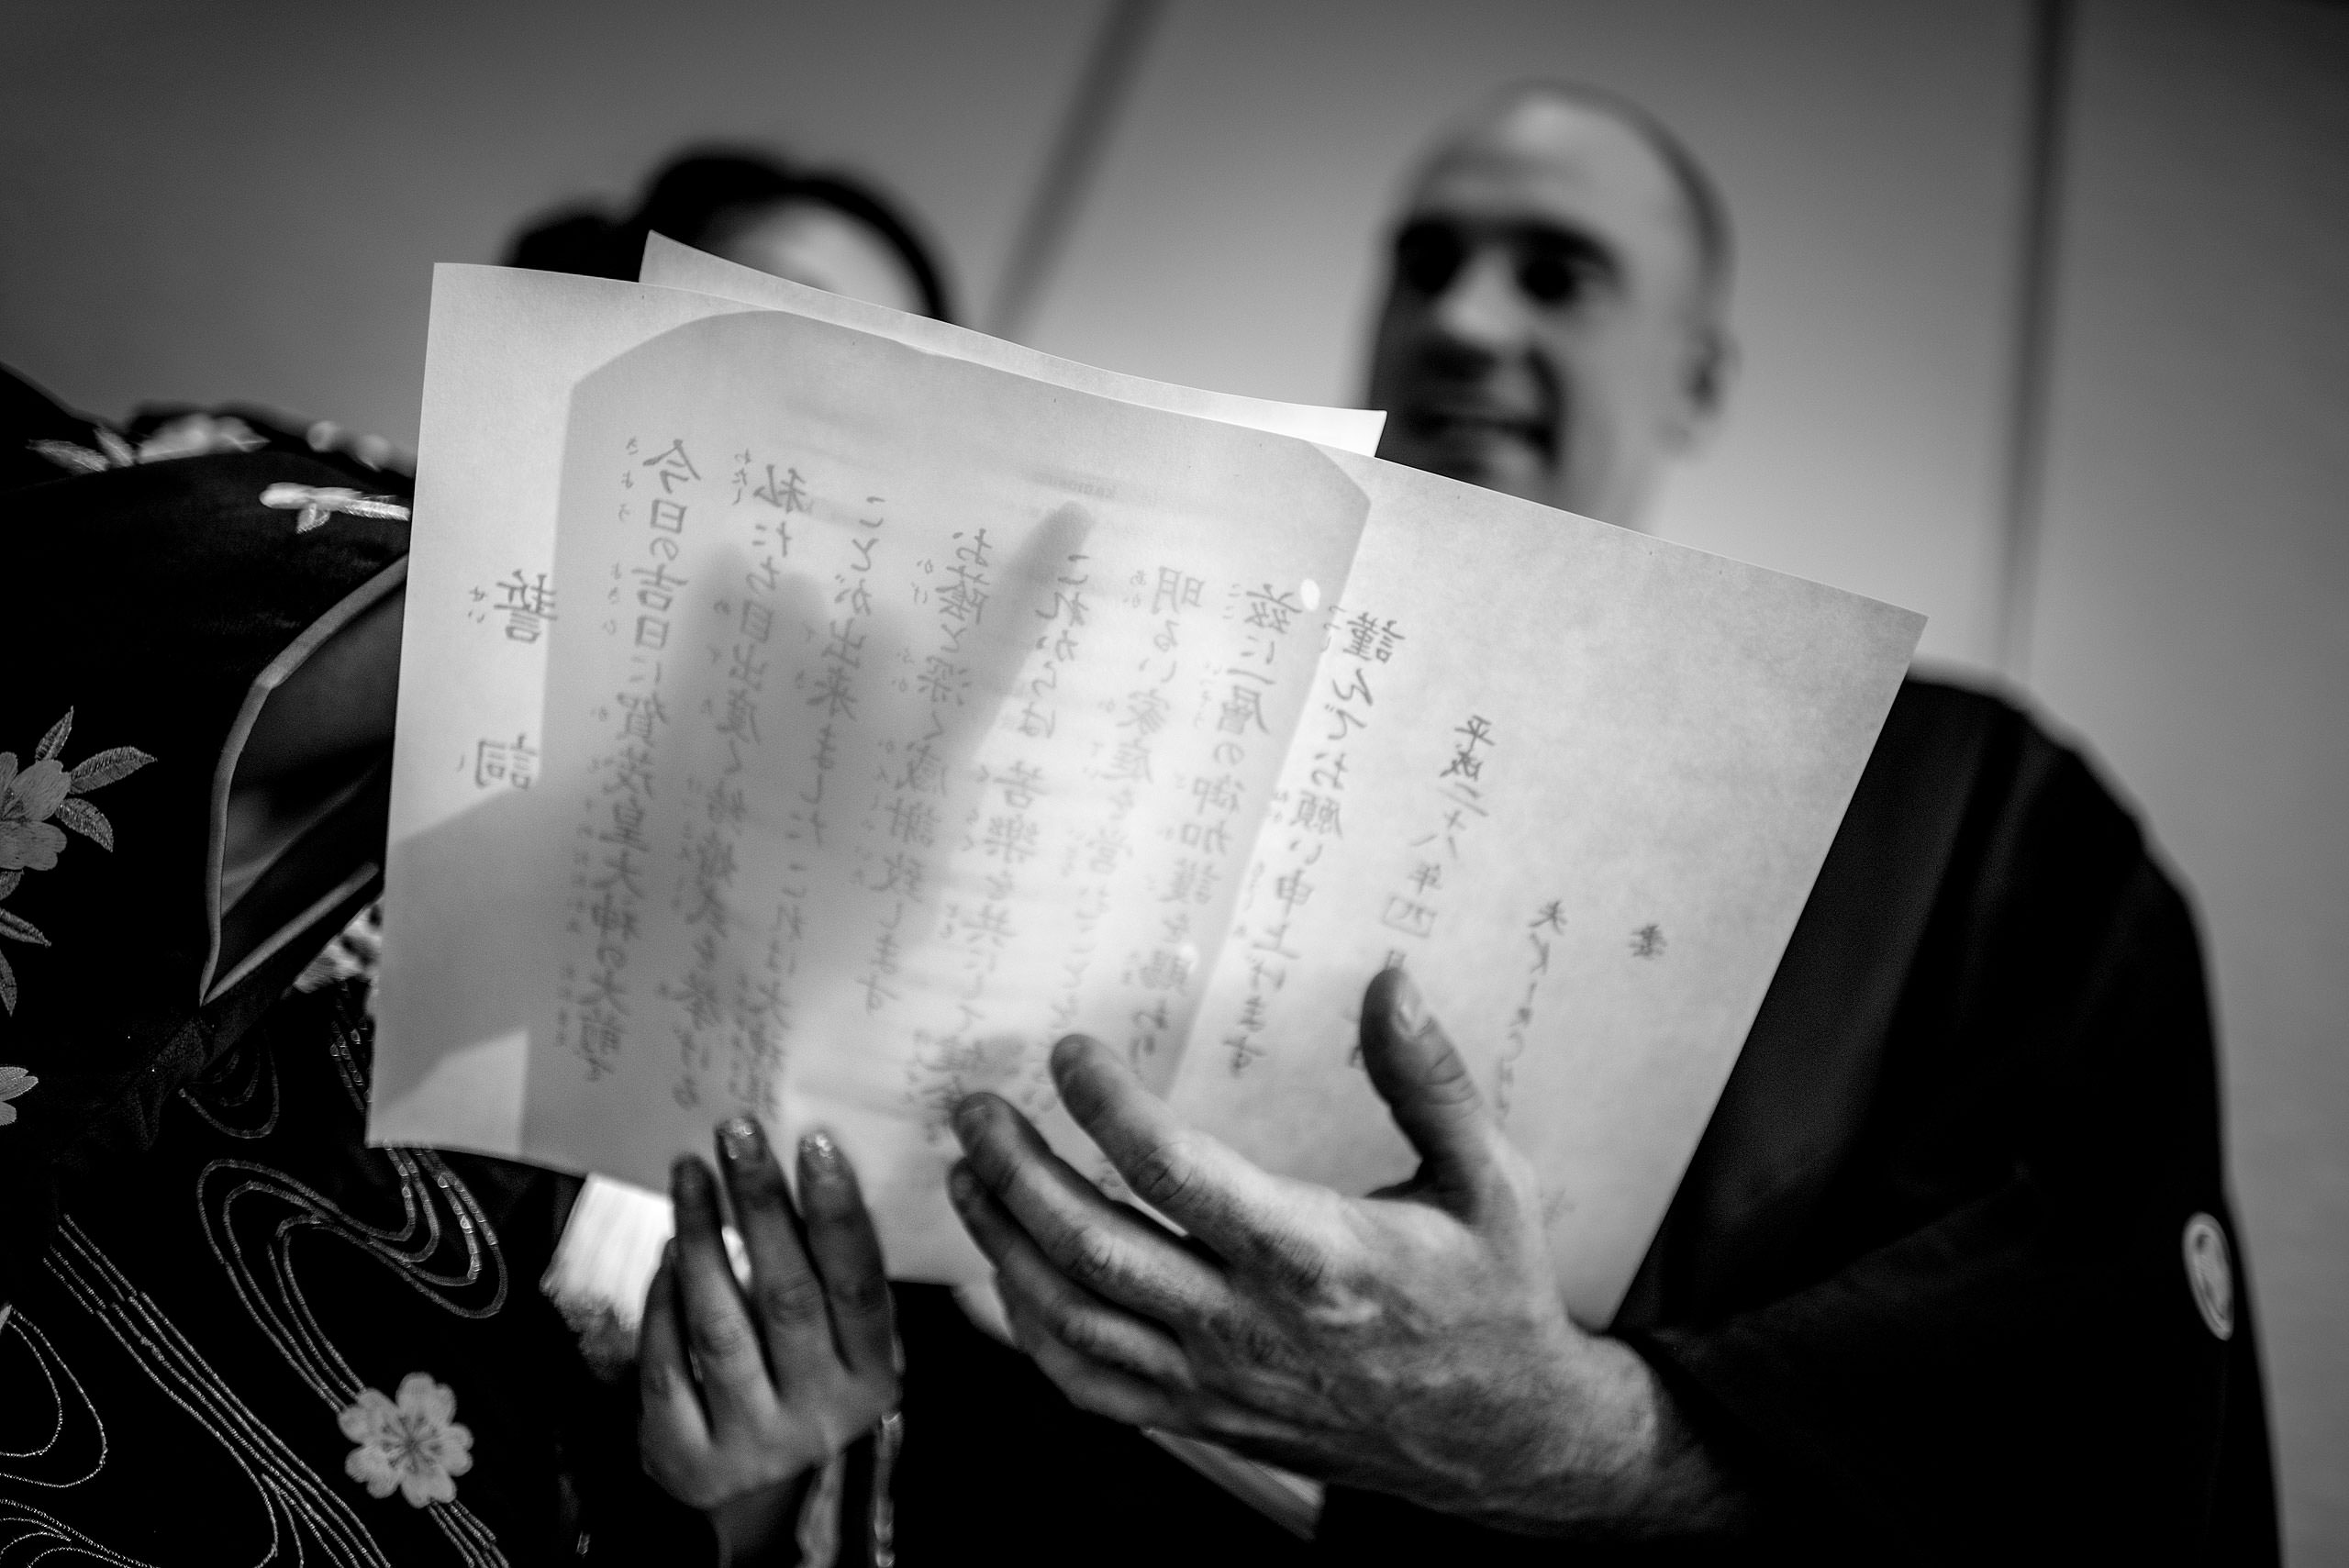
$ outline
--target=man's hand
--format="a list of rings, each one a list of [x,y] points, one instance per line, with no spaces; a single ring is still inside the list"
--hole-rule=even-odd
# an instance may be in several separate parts
[[[1078,1406],[1123,1421],[1211,1440],[1321,1479],[1391,1494],[1501,1528],[1531,1533],[1659,1533],[1720,1529],[1735,1522],[1740,1499],[1677,1418],[1647,1365],[1628,1347],[1577,1329],[1558,1300],[1534,1173],[1486,1114],[1468,1069],[1398,970],[1371,983],[1361,1030],[1364,1066],[1423,1162],[1413,1181],[1363,1200],[1272,1175],[1179,1122],[1098,1042],[1073,1036],[1055,1048],[1052,1065],[1063,1102],[1139,1196],[1188,1232],[1180,1239],[1131,1207],[1112,1203],[1056,1156],[1015,1108],[989,1095],[964,1101],[954,1122],[968,1156],[951,1179],[960,1216],[995,1265],[1016,1337]]]
[[[718,1140],[736,1220],[751,1266],[749,1298],[739,1289],[722,1242],[715,1182],[703,1162],[686,1156],[672,1171],[677,1236],[650,1286],[641,1331],[640,1451],[646,1471],[673,1496],[709,1514],[726,1562],[756,1561],[785,1543],[807,1478],[896,1407],[898,1359],[881,1249],[852,1170],[829,1138],[818,1132],[803,1140],[798,1153],[803,1222],[758,1124],[745,1118],[720,1127]]]

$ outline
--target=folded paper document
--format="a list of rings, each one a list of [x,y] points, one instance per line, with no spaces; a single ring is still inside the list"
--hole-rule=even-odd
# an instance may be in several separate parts
[[[1611,1317],[1734,1060],[1906,665],[1921,621],[1887,606],[1375,461],[1376,418],[1156,386],[655,249],[644,285],[460,266],[437,277],[401,690],[372,1138],[473,1148],[661,1186],[667,1162],[742,1111],[785,1140],[827,1126],[858,1162],[896,1275],[964,1282],[985,1271],[944,1200],[951,1106],[981,1088],[1019,1103],[1082,1170],[1108,1173],[1056,1103],[1043,1062],[1053,1039],[1084,1030],[1119,1049],[1187,1118],[1276,1170],[1358,1191],[1408,1175],[1412,1158],[1353,1059],[1360,993],[1377,967],[1407,963],[1544,1181],[1563,1292],[1585,1322]]]

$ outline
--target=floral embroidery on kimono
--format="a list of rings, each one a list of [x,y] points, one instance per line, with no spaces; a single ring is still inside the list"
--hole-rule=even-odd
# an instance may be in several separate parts
[[[372,1496],[384,1499],[397,1488],[412,1507],[455,1500],[454,1479],[473,1467],[471,1430],[453,1419],[457,1401],[451,1389],[416,1371],[402,1379],[395,1402],[376,1389],[367,1388],[337,1418],[343,1435],[359,1445],[347,1456],[345,1469],[351,1477],[364,1484]]]
[[[335,512],[359,517],[405,521],[410,517],[410,507],[389,495],[366,495],[348,488],[332,486],[316,487],[291,483],[272,484],[260,496],[261,505],[276,509],[300,510],[295,533],[306,533],[324,525]]]
[[[267,439],[240,418],[193,413],[167,421],[135,447],[114,430],[94,426],[95,448],[59,440],[39,439],[29,442],[30,450],[64,468],[89,473],[221,451],[250,452],[266,447]]]
[[[6,1103],[36,1086],[40,1080],[23,1067],[0,1064],[0,1127],[7,1126],[17,1119],[17,1112],[15,1106]]]
[[[352,980],[366,982],[371,993],[380,967],[383,935],[383,906],[380,900],[362,910],[305,968],[293,984],[293,990],[306,994]]]
[[[90,792],[120,779],[156,760],[136,747],[115,747],[95,753],[69,770],[58,758],[71,734],[74,710],[70,709],[39,740],[31,764],[21,768],[14,751],[0,752],[0,904],[15,893],[27,871],[52,870],[68,841],[65,828],[110,851],[114,848],[113,828],[106,816],[83,797]],[[0,938],[36,946],[50,946],[44,933],[17,913],[0,906]],[[0,1006],[13,1015],[19,994],[15,975],[4,954],[0,954]]]

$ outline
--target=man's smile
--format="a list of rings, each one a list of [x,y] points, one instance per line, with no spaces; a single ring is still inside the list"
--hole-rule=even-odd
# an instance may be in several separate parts
[[[1483,457],[1504,446],[1530,450],[1545,467],[1554,462],[1556,443],[1554,420],[1476,398],[1438,398],[1416,402],[1398,414],[1398,422],[1412,441],[1438,453],[1470,459]]]

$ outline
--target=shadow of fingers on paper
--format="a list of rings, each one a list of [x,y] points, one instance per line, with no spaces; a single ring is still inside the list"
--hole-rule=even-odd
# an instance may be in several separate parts
[[[445,1062],[495,1042],[520,1038],[532,993],[529,978],[541,967],[533,912],[561,906],[565,867],[542,852],[531,829],[532,791],[497,784],[477,803],[400,845],[384,909],[386,962],[376,1013],[393,1026],[380,1029],[373,1094],[376,1106],[391,1106],[417,1092]],[[496,889],[493,904],[463,917],[423,896],[402,896],[403,892],[467,884]]]

